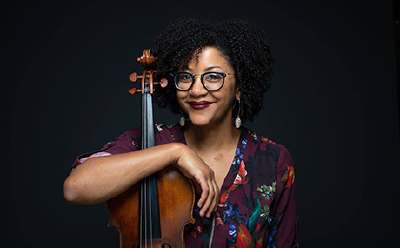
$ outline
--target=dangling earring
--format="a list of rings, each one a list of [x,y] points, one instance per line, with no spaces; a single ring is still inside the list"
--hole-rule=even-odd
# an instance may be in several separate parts
[[[238,105],[238,111],[237,116],[235,120],[235,125],[238,130],[240,128],[242,123],[241,119],[239,115],[240,111],[240,99],[239,97],[238,102],[239,107]]]
[[[180,107],[181,117],[179,123],[182,127],[185,125],[185,118],[183,114],[182,110]]]

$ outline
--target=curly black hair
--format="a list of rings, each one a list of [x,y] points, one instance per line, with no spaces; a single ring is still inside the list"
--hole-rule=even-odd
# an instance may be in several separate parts
[[[201,48],[208,46],[214,47],[220,50],[224,55],[227,60],[233,67],[235,71],[235,76],[241,93],[240,104],[235,104],[232,116],[236,116],[239,106],[240,108],[240,116],[243,122],[247,120],[252,121],[262,108],[263,104],[263,94],[269,90],[270,86],[271,77],[273,73],[272,67],[274,63],[274,59],[270,52],[270,46],[267,42],[265,32],[257,26],[249,21],[241,19],[233,19],[225,20],[214,23],[202,18],[188,17],[190,18],[182,18],[168,25],[158,36],[154,41],[152,51],[154,56],[158,57],[156,68],[157,72],[155,76],[156,81],[165,78],[170,82],[173,82],[172,74],[188,64],[196,53],[201,52]],[[154,100],[161,108],[169,107],[173,114],[179,114],[180,112],[176,97],[176,89],[174,85],[170,83],[166,88],[157,88]]]

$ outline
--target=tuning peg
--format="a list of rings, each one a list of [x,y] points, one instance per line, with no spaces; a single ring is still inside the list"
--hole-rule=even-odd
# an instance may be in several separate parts
[[[165,78],[163,78],[159,81],[161,82],[155,82],[152,84],[159,85],[163,88],[165,88],[168,84],[168,80]]]
[[[138,78],[143,78],[143,76],[139,75],[139,77],[135,71],[134,73],[130,74],[130,81],[132,82],[136,82]]]
[[[135,95],[137,93],[139,93],[143,91],[140,89],[133,88],[128,91],[130,93],[128,94]]]
[[[162,78],[159,83],[162,88],[165,88],[168,84],[168,80],[166,78]]]

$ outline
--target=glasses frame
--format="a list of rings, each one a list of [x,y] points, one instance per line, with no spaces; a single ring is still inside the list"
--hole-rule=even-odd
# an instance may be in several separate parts
[[[202,74],[192,74],[188,72],[177,72],[171,75],[174,79],[174,83],[177,90],[184,91],[189,91],[192,87],[195,82],[196,77],[200,76],[202,85],[203,85],[204,89],[208,90],[209,91],[216,91],[220,90],[223,86],[224,85],[225,77],[228,75],[236,75],[234,74],[222,72],[218,72],[210,71],[211,72],[206,72]],[[222,82],[221,86],[217,89],[208,89],[205,84],[203,78],[205,77],[203,76],[211,73],[215,73],[220,75],[223,76]],[[192,78],[192,82],[189,88],[185,90],[186,89],[181,89],[179,88],[175,79],[176,76],[180,74],[189,74]]]

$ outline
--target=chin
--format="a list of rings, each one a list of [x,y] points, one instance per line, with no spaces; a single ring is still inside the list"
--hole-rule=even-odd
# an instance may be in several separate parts
[[[216,126],[224,124],[225,121],[212,118],[192,118],[194,119],[190,119],[191,124],[195,125],[196,126],[202,127],[209,126]]]
[[[199,120],[194,120],[190,119],[191,124],[197,126],[206,126],[210,124],[210,123],[209,121]]]

